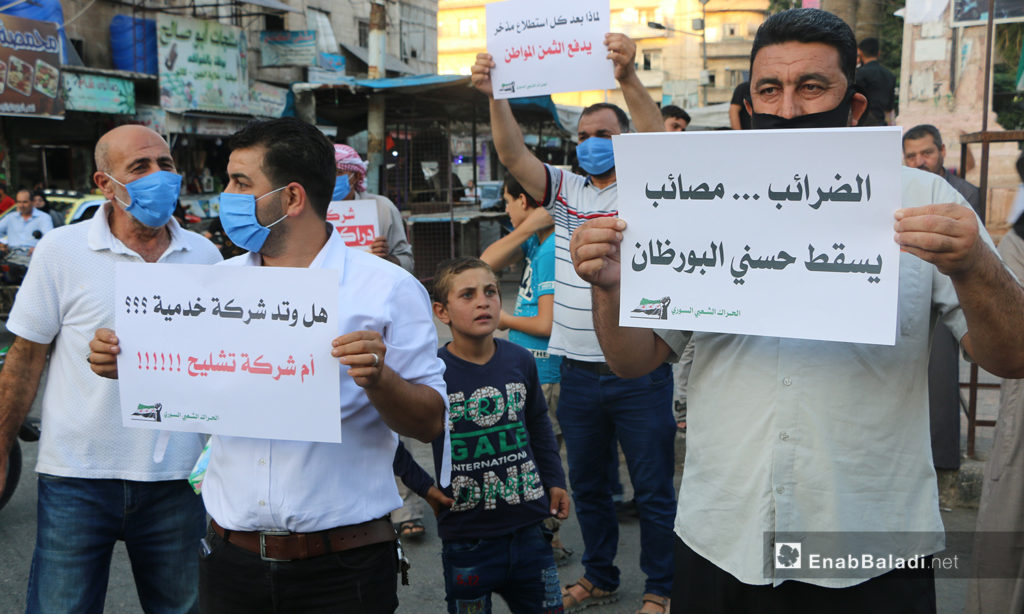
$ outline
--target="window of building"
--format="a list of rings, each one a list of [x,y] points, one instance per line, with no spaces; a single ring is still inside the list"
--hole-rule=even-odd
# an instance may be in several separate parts
[[[662,18],[662,12],[660,8],[656,7],[646,7],[637,9],[637,24],[645,25],[650,22],[656,22],[663,23]]]
[[[743,70],[730,69],[726,71],[727,85],[730,87],[734,87],[747,80],[748,80],[749,71]]]
[[[640,67],[642,70],[649,71],[662,71],[662,50],[644,50],[642,53],[642,63]]]
[[[284,19],[282,16],[267,14],[264,17],[264,30],[269,31],[284,31]]]
[[[610,31],[615,32],[620,32],[624,29],[623,24],[624,26],[623,9],[613,9],[610,13]]]
[[[462,37],[473,37],[479,34],[478,20],[474,18],[464,18],[459,21],[459,35]]]
[[[740,36],[739,32],[739,28],[737,24],[725,24],[723,28],[723,38],[727,39],[732,38],[736,38]]]
[[[364,48],[368,48],[369,44],[368,42],[369,38],[369,21],[365,19],[357,19],[357,38],[358,46]]]
[[[400,6],[400,52],[402,61],[413,59],[434,64],[437,60],[437,26],[438,22],[436,13],[428,9],[403,2]],[[473,20],[475,31],[478,27],[477,20]],[[460,31],[462,26],[460,21]]]

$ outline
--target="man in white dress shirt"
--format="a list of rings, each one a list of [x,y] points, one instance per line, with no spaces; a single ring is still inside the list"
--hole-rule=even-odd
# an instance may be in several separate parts
[[[341,420],[345,442],[336,444],[214,436],[202,495],[211,520],[200,562],[200,609],[207,612],[393,612],[397,607],[397,565],[395,535],[388,514],[402,505],[391,471],[399,433],[428,443],[442,432],[446,398],[442,363],[436,356],[436,334],[426,290],[405,270],[371,254],[349,248],[325,221],[335,179],[334,150],[324,136],[315,128],[291,117],[252,124],[232,136],[228,191],[221,195],[221,220],[230,239],[250,252],[225,262],[225,266],[329,267],[339,270],[339,323],[331,354],[340,360]],[[117,339],[99,334],[92,344],[94,369],[101,372],[113,357],[110,346]]]

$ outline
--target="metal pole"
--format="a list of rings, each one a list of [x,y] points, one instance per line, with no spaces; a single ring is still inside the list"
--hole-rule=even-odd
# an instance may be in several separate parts
[[[988,0],[988,14],[986,34],[986,56],[984,80],[982,128],[983,133],[988,132],[988,122],[990,107],[990,98],[992,63],[992,51],[994,39],[994,8],[995,0]],[[986,219],[987,207],[987,193],[989,154],[989,143],[987,139],[983,139],[981,145],[982,149],[981,158],[979,190],[980,190],[981,208],[980,216],[983,223]],[[964,162],[962,159],[959,166],[963,167]]]
[[[478,205],[480,203],[478,183],[479,182],[478,169],[477,119],[477,106],[475,103],[471,105],[473,110],[472,125],[472,158],[473,180],[474,185],[473,192],[473,202]]]
[[[988,170],[989,162],[989,144],[988,139],[984,138],[988,130],[988,126],[992,65],[992,55],[994,24],[994,10],[995,0],[988,0],[988,16],[986,28],[986,54],[984,78],[981,154],[979,189],[981,205],[980,217],[983,224],[985,223],[987,208]],[[972,363],[970,370],[970,381],[968,403],[968,417],[967,454],[969,458],[975,458],[975,434],[977,415],[978,365]],[[966,156],[962,155],[960,165],[963,170]],[[961,177],[965,174],[961,169]]]
[[[384,95],[380,93],[373,93],[369,98],[367,125],[368,132],[367,159],[367,189],[380,194],[381,182],[381,168],[383,164],[384,152],[386,107]],[[381,0],[373,0],[371,7],[368,58],[368,79],[381,79],[386,77],[386,54],[387,36],[386,27],[387,19],[386,8]]]
[[[707,67],[706,31],[707,30],[706,15],[706,4],[707,0],[702,1],[702,28],[701,32],[702,44],[702,68],[706,73]],[[701,106],[707,106],[707,91],[708,83],[701,84],[702,96],[702,102]]]

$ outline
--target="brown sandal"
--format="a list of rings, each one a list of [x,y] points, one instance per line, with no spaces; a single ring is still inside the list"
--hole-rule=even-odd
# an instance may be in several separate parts
[[[610,591],[595,587],[595,586],[583,576],[576,583],[568,585],[562,590],[563,606],[565,614],[569,614],[580,611],[591,606],[607,604],[612,603],[618,600],[618,595],[615,589]],[[582,599],[578,599],[571,594],[570,589],[577,586],[586,593]]]
[[[642,596],[642,605],[640,610],[638,610],[636,614],[668,614],[669,610],[669,599],[666,597],[657,595],[655,594],[647,593]],[[652,604],[661,609],[651,609],[647,604]]]

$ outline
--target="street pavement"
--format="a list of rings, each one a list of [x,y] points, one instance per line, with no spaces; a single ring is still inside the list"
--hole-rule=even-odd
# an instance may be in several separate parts
[[[25,468],[18,488],[8,505],[0,511],[0,553],[4,554],[0,568],[0,614],[24,613],[26,589],[36,528],[36,477],[33,469],[39,445],[22,442]],[[410,585],[399,587],[399,613],[429,614],[446,612],[440,558],[441,546],[433,519],[427,518],[427,534],[419,541],[406,543],[405,547],[412,566],[409,575]],[[628,517],[621,521],[617,564],[622,572],[619,603],[587,609],[588,614],[631,614],[639,608],[643,587],[643,576],[639,569],[639,524],[636,518]],[[130,564],[123,543],[119,543],[114,550],[104,614],[140,614],[142,610],[137,599]],[[939,577],[935,581],[939,614],[960,614],[965,602],[967,580]],[[568,584],[580,577],[584,571],[580,562],[582,542],[574,513],[562,526],[562,541],[575,551],[569,564],[559,569],[561,584]],[[941,512],[948,531],[971,531],[975,526],[976,509],[956,509]],[[418,461],[428,469],[433,466],[429,446],[417,442],[410,448]],[[676,441],[676,464],[675,481],[678,489],[685,449],[685,437],[679,434]],[[993,402],[991,391],[982,391],[985,415],[991,415]],[[503,283],[503,296],[508,307],[514,299],[514,287]],[[495,597],[495,613],[502,614],[509,611],[499,597]],[[438,323],[439,338],[442,343],[450,339],[447,329]],[[631,494],[624,463],[620,463],[628,498]],[[992,429],[981,429],[982,450]],[[961,561],[969,560],[969,553],[961,552]],[[0,344],[7,344],[3,339],[5,331],[0,331]],[[429,517],[429,508],[424,506]]]

